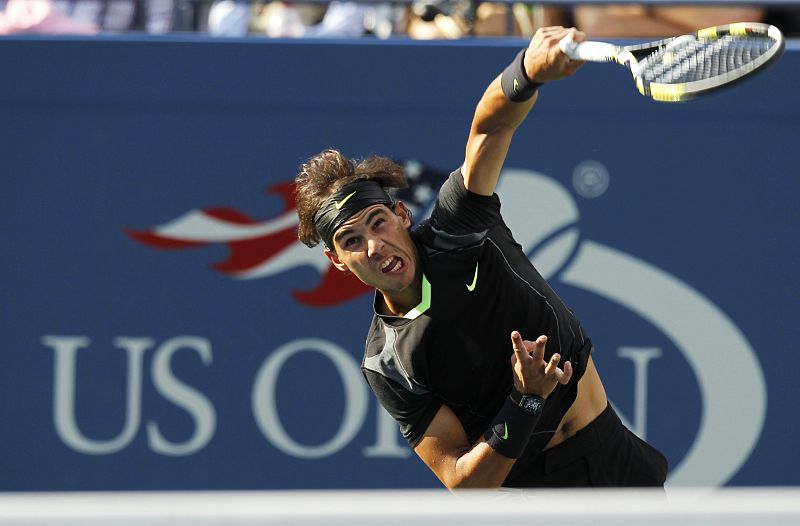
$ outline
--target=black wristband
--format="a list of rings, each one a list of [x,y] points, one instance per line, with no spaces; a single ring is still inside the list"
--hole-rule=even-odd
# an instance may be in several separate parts
[[[542,410],[546,399],[540,396],[528,393],[529,394],[524,394],[518,391],[513,387],[509,397],[522,411],[532,415],[540,413]]]
[[[525,412],[509,396],[491,424],[484,434],[484,440],[496,451],[507,458],[517,459],[521,457],[526,447],[540,416],[540,412],[533,415]]]
[[[524,61],[525,49],[522,49],[517,55],[510,65],[504,70],[501,76],[501,87],[506,97],[513,102],[523,102],[528,100],[533,97],[537,90],[542,84],[531,81],[526,74],[524,67]]]

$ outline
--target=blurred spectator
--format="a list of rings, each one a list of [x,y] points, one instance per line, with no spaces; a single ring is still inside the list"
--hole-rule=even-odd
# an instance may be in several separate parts
[[[208,29],[211,34],[215,36],[227,36],[234,37],[243,36],[247,34],[251,16],[252,8],[249,2],[243,2],[235,0],[217,0],[212,3],[208,13]]]
[[[33,33],[72,34],[93,34],[101,32],[145,31],[149,33],[165,33],[171,30],[174,7],[174,0],[9,0],[0,4],[3,9],[0,13],[0,34],[28,32]]]
[[[253,2],[246,0],[215,0],[211,5],[208,15],[208,30],[212,36],[234,37],[244,36],[251,32],[263,33],[273,37],[297,37],[302,35],[310,24],[320,19],[326,8],[323,4],[291,4],[283,1],[261,2]]]
[[[533,3],[498,3],[475,0],[416,0],[409,4],[372,1],[297,2],[248,0],[211,0],[194,4],[203,26],[194,30],[208,30],[212,35],[241,37],[250,34],[259,34],[271,37],[336,37],[351,38],[370,34],[384,39],[394,34],[404,34],[417,39],[454,39],[469,36],[514,36],[531,37],[539,27],[554,25],[576,25],[592,38],[662,37],[691,32],[704,27],[739,21],[764,21],[778,25],[787,35],[796,35],[800,29],[799,8],[765,9],[755,6],[716,6],[704,5],[658,6],[643,4],[580,5],[578,0],[573,10]],[[177,0],[0,0],[0,34],[27,32],[72,34],[91,34],[101,32],[145,31],[149,33],[165,33],[173,29]]]
[[[49,0],[9,0],[0,4],[0,35],[20,33],[78,34],[95,34],[99,31],[95,24],[74,20],[67,16]]]
[[[657,6],[638,4],[614,4],[601,6],[578,5],[573,9],[576,26],[591,38],[664,37],[690,33],[706,27],[742,21],[758,22],[764,18],[764,9],[759,7],[739,6]]]
[[[174,0],[53,0],[53,4],[73,20],[83,23],[95,24],[102,32],[144,31],[148,33],[162,34],[168,32],[172,29],[175,4]]]
[[[291,37],[346,38],[358,37],[367,34],[375,35],[385,39],[395,32],[398,19],[404,12],[402,6],[395,7],[388,3],[377,2],[333,1],[327,4],[276,1],[252,6],[245,0],[215,0],[210,10],[208,28],[210,33],[215,36],[243,36],[249,33],[262,34],[276,38]]]
[[[418,0],[412,4],[412,17],[408,24],[408,36],[418,39],[453,39],[468,36],[480,36],[487,37],[512,35],[516,36],[531,37],[539,27],[554,25],[567,25],[569,21],[564,9],[536,4],[512,4],[472,1]]]
[[[469,36],[514,36],[531,37],[539,27],[554,25],[576,25],[593,37],[662,37],[691,32],[704,27],[738,21],[765,21],[765,9],[758,7],[731,5],[725,7],[705,5],[658,6],[643,4],[578,5],[572,10],[534,3],[499,3],[474,0],[415,0],[409,9],[406,5],[371,1],[334,1],[329,4],[302,2],[271,1],[265,4],[250,0],[214,0],[208,18],[208,29],[213,36],[242,36],[253,33],[276,37],[340,37],[349,38],[370,34],[385,38],[393,34],[404,34],[417,39],[454,39]]]
[[[373,8],[365,3],[334,1],[329,4],[327,11],[320,23],[308,28],[304,36],[315,37],[359,37],[364,35],[366,31],[365,22],[367,11]]]
[[[408,23],[407,34],[412,38],[425,40],[432,39],[456,39],[471,34],[477,2],[471,1],[423,0],[417,0],[412,3],[412,12]]]
[[[482,2],[477,6],[473,32],[475,36],[495,36],[514,35],[530,37],[541,27],[548,26],[568,25],[568,19],[563,9],[539,4],[503,4],[487,2]],[[509,22],[513,22],[512,27],[509,28]]]

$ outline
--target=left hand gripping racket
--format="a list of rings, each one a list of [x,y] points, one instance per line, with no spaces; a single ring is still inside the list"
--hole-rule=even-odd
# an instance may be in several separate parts
[[[560,49],[572,59],[597,62],[615,62],[625,66],[630,70],[641,94],[662,102],[680,102],[696,98],[732,84],[762,69],[776,60],[784,50],[784,38],[779,29],[771,25],[759,23],[737,23],[703,29],[695,33],[642,44],[622,47],[603,42],[573,42],[571,33],[560,42]]]

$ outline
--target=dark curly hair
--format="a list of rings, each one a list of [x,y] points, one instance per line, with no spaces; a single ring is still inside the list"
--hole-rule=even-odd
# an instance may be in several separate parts
[[[326,198],[348,184],[360,180],[375,180],[392,195],[391,189],[407,188],[406,176],[403,168],[389,158],[376,156],[372,156],[360,161],[349,159],[336,150],[327,149],[309,159],[300,166],[300,171],[295,179],[295,196],[296,208],[299,219],[298,238],[309,247],[317,246],[321,238],[315,227],[314,215]]]

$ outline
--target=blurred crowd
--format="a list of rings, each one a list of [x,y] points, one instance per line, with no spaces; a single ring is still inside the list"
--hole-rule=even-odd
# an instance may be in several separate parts
[[[532,36],[538,27],[550,25],[576,26],[594,38],[663,37],[692,32],[704,27],[739,21],[762,21],[776,24],[788,36],[800,36],[800,7],[745,5],[722,6],[709,4],[660,6],[634,3],[580,5],[580,0],[573,5],[560,6],[531,3],[496,3],[473,0],[422,0],[391,2],[369,1],[294,2],[247,0],[0,0],[0,35],[25,33],[82,34],[137,32],[152,34],[190,32],[222,37],[260,36],[273,38],[336,37],[350,38],[364,36],[382,38],[405,36],[416,39],[454,39],[468,37]]]

